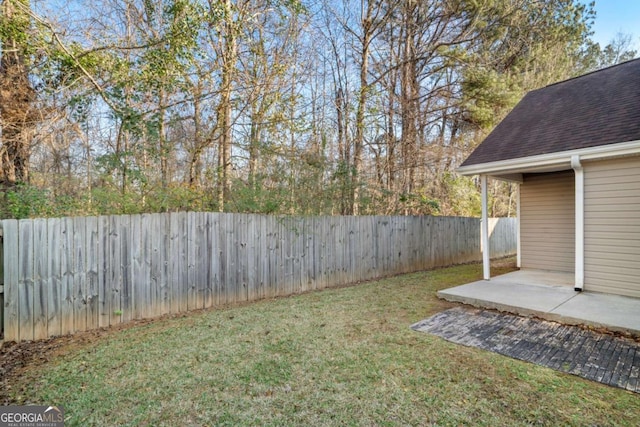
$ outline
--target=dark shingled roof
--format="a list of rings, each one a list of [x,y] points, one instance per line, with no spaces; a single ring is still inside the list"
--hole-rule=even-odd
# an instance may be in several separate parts
[[[466,166],[570,150],[586,148],[630,141],[640,140],[640,59],[633,60],[529,92],[464,162],[461,166]]]

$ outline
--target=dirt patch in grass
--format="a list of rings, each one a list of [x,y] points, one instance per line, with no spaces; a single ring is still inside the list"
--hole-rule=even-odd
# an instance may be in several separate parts
[[[23,345],[4,348],[17,360],[4,395],[11,403],[63,404],[70,425],[493,425],[635,425],[640,408],[639,398],[625,392],[484,351],[455,345],[436,337],[411,331],[408,326],[452,305],[436,299],[436,290],[480,279],[481,265],[467,265],[400,276],[347,288],[334,289],[237,307],[199,312],[180,317],[169,317],[111,330],[78,335],[40,343],[29,356]],[[510,270],[513,264],[495,269],[494,274]]]

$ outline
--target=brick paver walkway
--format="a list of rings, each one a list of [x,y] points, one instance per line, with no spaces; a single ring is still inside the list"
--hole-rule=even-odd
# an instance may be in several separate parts
[[[480,348],[568,373],[613,386],[640,393],[640,343],[632,339],[572,326],[531,318],[485,310],[462,307],[456,307],[437,314],[411,326],[414,330],[434,334],[452,342]]]

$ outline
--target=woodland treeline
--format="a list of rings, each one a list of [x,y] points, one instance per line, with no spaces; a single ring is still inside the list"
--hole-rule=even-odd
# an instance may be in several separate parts
[[[630,36],[621,35],[604,47],[592,41],[593,6],[572,0],[104,0],[88,2],[69,0],[3,0],[0,21],[0,186],[3,217],[19,217],[154,212],[192,210],[294,214],[413,214],[478,215],[480,207],[476,181],[455,175],[454,169],[527,91],[634,57]],[[513,188],[496,181],[491,188],[492,215],[513,214]]]

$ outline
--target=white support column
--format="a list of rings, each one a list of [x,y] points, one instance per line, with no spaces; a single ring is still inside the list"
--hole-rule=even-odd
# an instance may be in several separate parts
[[[488,202],[487,179],[487,175],[481,175],[481,193],[482,209],[481,232],[481,243],[483,259],[483,276],[484,280],[490,280],[490,251],[488,223]]]
[[[571,166],[575,172],[575,285],[574,289],[577,291],[582,291],[584,286],[584,171],[578,155],[574,155],[571,159]]]
[[[517,267],[521,269],[521,203],[521,183],[516,183],[516,214],[517,216],[516,223],[517,231],[516,229],[517,251]]]

